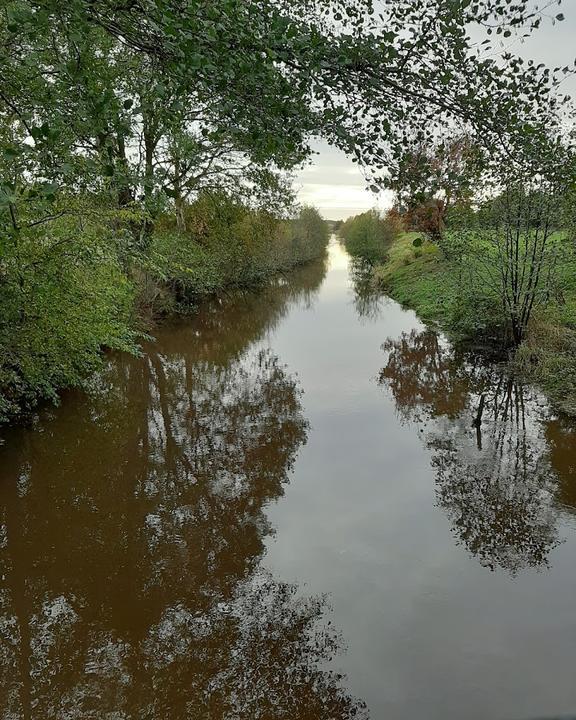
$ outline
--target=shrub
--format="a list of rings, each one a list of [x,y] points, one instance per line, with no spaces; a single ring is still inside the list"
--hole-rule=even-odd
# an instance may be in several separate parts
[[[56,400],[59,388],[82,385],[87,376],[99,366],[102,347],[135,351],[136,347],[133,312],[134,289],[121,266],[114,237],[106,224],[77,217],[65,216],[47,226],[41,225],[16,232],[2,243],[0,298],[3,312],[0,321],[0,421],[28,412],[40,401],[46,399]]]
[[[324,252],[328,238],[327,225],[313,208],[303,208],[293,220],[282,220],[265,211],[251,209],[222,194],[205,194],[185,208],[187,232],[178,231],[174,217],[161,215],[147,245],[133,231],[140,226],[131,210],[103,210],[94,198],[73,200],[75,212],[60,213],[54,204],[46,209],[49,222],[29,223],[23,208],[20,224],[12,223],[8,214],[0,214],[0,422],[25,414],[45,399],[56,401],[59,389],[82,385],[99,365],[105,348],[137,352],[138,329],[143,315],[165,314],[200,296],[212,294],[228,286],[244,286],[260,283],[272,274],[315,258]]]
[[[256,285],[277,272],[286,270],[320,256],[325,250],[329,236],[328,225],[313,208],[302,208],[294,219],[282,220],[265,211],[251,209],[222,194],[204,194],[185,210],[187,232],[180,232],[174,223],[162,222],[153,239],[150,255],[149,268],[158,283],[165,285],[174,293],[177,301],[189,301],[199,296],[213,293],[224,287]]]
[[[416,231],[425,234],[432,242],[440,242],[445,228],[444,211],[444,203],[440,200],[433,199],[416,206],[406,213],[405,218],[406,225],[409,230]]]

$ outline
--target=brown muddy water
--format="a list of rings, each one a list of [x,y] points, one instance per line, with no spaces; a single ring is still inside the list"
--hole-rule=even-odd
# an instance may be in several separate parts
[[[332,241],[327,263],[314,263],[259,294],[247,294],[204,306],[194,318],[162,328],[142,359],[115,356],[95,381],[94,395],[67,394],[60,408],[43,410],[33,428],[5,431],[0,452],[0,716],[2,720],[33,719],[179,720],[341,720],[352,717],[379,720],[518,720],[576,715],[576,436],[572,427],[549,410],[543,397],[497,366],[460,353],[392,301],[369,294],[341,247]]]

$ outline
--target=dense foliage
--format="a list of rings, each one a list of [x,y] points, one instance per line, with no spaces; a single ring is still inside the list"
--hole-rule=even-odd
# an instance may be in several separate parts
[[[294,220],[283,220],[261,210],[254,210],[224,196],[203,195],[185,210],[189,230],[179,230],[174,214],[160,218],[146,253],[132,247],[133,238],[117,214],[91,204],[78,213],[64,213],[50,222],[48,233],[43,223],[9,235],[2,244],[0,298],[2,313],[0,321],[0,421],[28,412],[42,399],[56,400],[59,388],[82,385],[100,363],[102,347],[137,352],[144,319],[188,305],[199,297],[230,286],[258,284],[275,272],[287,270],[322,254],[328,238],[326,225],[315,210],[304,208]]]
[[[473,143],[468,135],[462,134],[455,137],[441,138],[430,146],[415,142],[410,144],[394,165],[389,168],[386,185],[395,193],[395,208],[401,216],[406,229],[424,233],[433,240],[440,240],[447,224],[449,216],[469,206],[480,183],[481,171],[485,161],[481,146]]]
[[[497,63],[493,56],[494,39],[529,33],[543,20],[528,0],[454,0],[392,0],[376,11],[371,0],[334,0],[316,4],[303,0],[225,0],[215,3],[198,0],[185,4],[172,0],[124,3],[103,1],[3,0],[0,63],[3,69],[0,91],[5,113],[13,117],[15,150],[23,153],[22,139],[32,137],[35,158],[47,148],[57,151],[50,174],[58,175],[64,155],[81,150],[104,173],[134,180],[127,143],[139,134],[142,154],[140,171],[147,187],[168,185],[177,194],[185,176],[179,162],[189,163],[191,150],[200,156],[215,146],[245,150],[254,161],[287,165],[307,152],[309,132],[320,132],[339,146],[378,167],[400,147],[412,131],[423,141],[449,120],[466,123],[486,141],[492,140],[503,148],[526,143],[558,106],[559,100],[548,95],[555,79],[546,68],[525,65],[510,54]]]
[[[150,249],[150,271],[157,281],[153,286],[165,286],[171,289],[170,299],[189,301],[200,295],[217,291],[222,288],[258,284],[274,273],[288,270],[295,266],[319,257],[324,253],[328,240],[327,225],[314,208],[302,208],[297,217],[291,220],[282,220],[266,212],[253,210],[225,196],[203,194],[184,211],[189,232],[181,233],[173,216],[167,216],[161,220]]]

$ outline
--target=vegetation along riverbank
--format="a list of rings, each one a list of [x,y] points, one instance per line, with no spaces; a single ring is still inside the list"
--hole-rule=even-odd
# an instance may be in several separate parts
[[[328,240],[327,225],[313,208],[300,208],[293,218],[280,217],[263,209],[253,209],[222,194],[205,193],[183,209],[184,226],[179,228],[173,214],[160,214],[145,248],[134,245],[129,226],[121,227],[117,213],[93,201],[83,203],[81,212],[62,211],[60,217],[51,221],[49,233],[41,224],[18,232],[15,243],[5,250],[2,267],[0,341],[0,421],[26,416],[42,400],[56,400],[60,388],[82,387],[102,361],[102,351],[106,348],[138,353],[140,340],[153,329],[152,321],[175,312],[188,312],[199,299],[236,287],[251,287],[266,282],[271,277],[322,255]]]
[[[460,193],[453,205],[447,206],[448,189],[437,169],[425,190],[403,194],[406,184],[398,186],[395,208],[384,216],[375,211],[349,219],[338,230],[348,249],[368,264],[373,283],[396,300],[415,310],[423,321],[444,331],[455,341],[482,347],[508,357],[516,370],[543,387],[557,408],[571,415],[576,415],[576,248],[573,228],[574,196],[564,187],[513,182],[501,184],[492,195],[475,196],[469,188]]]
[[[374,270],[374,277],[379,286],[402,304],[413,308],[424,321],[440,327],[456,340],[479,343],[492,350],[506,349],[514,364],[523,375],[541,385],[555,404],[566,413],[576,416],[576,276],[568,265],[561,268],[560,286],[535,308],[519,348],[512,348],[506,341],[506,321],[503,315],[498,294],[487,284],[483,293],[479,293],[473,278],[474,269],[449,259],[438,245],[428,241],[418,248],[413,245],[417,233],[404,233],[391,245],[388,260]]]

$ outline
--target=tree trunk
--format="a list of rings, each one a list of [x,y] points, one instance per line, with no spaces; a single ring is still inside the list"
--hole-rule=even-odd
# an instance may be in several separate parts
[[[177,157],[174,158],[174,184],[173,188],[175,205],[176,219],[178,229],[182,232],[186,232],[186,220],[184,212],[184,200],[182,196],[180,178],[181,169],[180,166],[180,159]]]
[[[153,159],[157,141],[156,134],[154,131],[154,127],[150,120],[147,113],[143,111],[143,133],[145,156],[145,170],[144,193],[147,206],[152,197],[154,184],[153,171]]]
[[[128,179],[128,163],[126,155],[125,139],[120,131],[117,135],[117,152],[118,166],[123,174],[123,176],[120,180],[118,191],[118,203],[121,208],[126,207],[134,201],[134,194],[133,189],[130,185]]]
[[[151,213],[152,211],[152,200],[154,188],[154,167],[153,163],[155,150],[158,142],[158,138],[155,126],[150,121],[145,113],[143,131],[145,159],[144,193],[145,209],[147,214],[142,226],[140,242],[141,246],[148,246],[152,234],[154,225]]]

